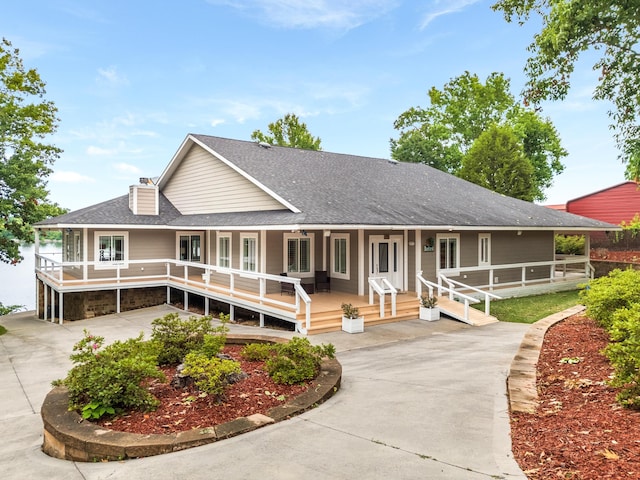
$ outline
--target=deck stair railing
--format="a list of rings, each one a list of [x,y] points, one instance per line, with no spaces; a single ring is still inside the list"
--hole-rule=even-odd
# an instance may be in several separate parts
[[[442,296],[445,292],[452,301],[456,299],[464,301],[464,321],[469,323],[469,307],[470,303],[480,303],[479,299],[475,298],[456,290],[456,286],[483,294],[485,299],[485,315],[490,316],[490,308],[489,303],[491,298],[499,299],[500,297],[496,295],[464,284],[460,282],[454,281],[441,274],[438,278],[438,284],[425,279],[422,275],[422,272],[418,272],[417,278],[421,284],[427,287],[429,292],[429,296],[434,296],[434,291],[437,291],[437,296]],[[444,281],[448,286],[443,285]],[[420,289],[417,295],[420,296]]]
[[[369,304],[373,305],[375,302],[375,294],[378,294],[380,301],[380,318],[385,318],[385,295],[388,294],[391,296],[391,312],[392,316],[396,316],[396,305],[397,289],[384,277],[368,277],[369,291]]]
[[[492,293],[484,291],[475,287],[470,286],[458,281],[449,278],[442,274],[439,274],[438,281],[439,285],[442,285],[442,282],[446,282],[448,286],[447,290],[449,293],[449,298],[453,300],[455,295],[460,296],[464,296],[460,292],[456,291],[456,287],[466,290],[470,290],[477,293],[481,294],[484,298],[485,309],[484,310],[485,315],[490,316],[490,302],[491,298],[496,299],[501,299],[502,297]]]

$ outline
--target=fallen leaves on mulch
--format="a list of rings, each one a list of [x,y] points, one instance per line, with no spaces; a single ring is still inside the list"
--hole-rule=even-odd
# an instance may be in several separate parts
[[[607,333],[584,315],[575,315],[550,328],[545,336],[537,368],[537,382],[540,404],[535,414],[511,413],[512,448],[514,456],[529,479],[542,480],[572,479],[576,480],[599,479],[640,479],[640,412],[622,408],[615,400],[616,391],[606,383],[613,371],[609,362],[600,352],[608,342]]]
[[[625,251],[610,250],[603,248],[595,248],[590,251],[590,258],[594,260],[605,260],[613,262],[636,263],[640,263],[640,251],[635,251],[631,250]]]
[[[150,391],[162,402],[157,410],[150,412],[135,412],[109,419],[103,419],[97,423],[111,430],[142,434],[164,434],[214,426],[242,417],[258,413],[266,414],[269,409],[278,406],[307,391],[310,384],[294,385],[282,385],[274,383],[263,368],[265,362],[249,362],[240,357],[241,345],[227,345],[222,352],[240,362],[242,370],[248,374],[247,378],[227,387],[223,398],[219,399],[214,396],[203,394],[194,386],[182,388],[173,388],[169,383],[176,370],[176,366],[163,368],[167,379],[166,383],[154,381],[150,386]]]

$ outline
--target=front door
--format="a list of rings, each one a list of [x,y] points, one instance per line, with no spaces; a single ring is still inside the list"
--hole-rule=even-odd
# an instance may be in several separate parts
[[[403,279],[404,275],[403,266],[403,236],[390,236],[386,238],[383,236],[370,236],[370,276],[386,278],[393,286],[399,290],[404,290],[403,285]]]

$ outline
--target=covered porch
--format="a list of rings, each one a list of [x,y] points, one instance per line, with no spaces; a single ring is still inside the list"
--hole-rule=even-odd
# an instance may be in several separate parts
[[[263,327],[267,316],[294,323],[297,332],[311,334],[341,330],[342,303],[350,303],[358,308],[365,319],[365,326],[418,318],[419,296],[431,288],[434,294],[441,297],[441,308],[444,313],[474,325],[468,314],[468,304],[483,298],[488,302],[484,313],[490,316],[488,291],[492,292],[492,297],[532,294],[544,288],[550,291],[574,288],[589,279],[591,270],[587,257],[578,257],[547,262],[493,266],[484,270],[490,280],[497,269],[517,269],[522,272],[521,279],[513,284],[470,286],[441,275],[429,286],[419,274],[416,280],[417,291],[398,291],[382,279],[375,277],[368,277],[369,295],[357,295],[334,290],[318,291],[311,285],[297,278],[238,270],[171,259],[133,260],[106,272],[95,269],[96,262],[67,262],[37,254],[36,269],[39,297],[37,304],[38,315],[43,319],[62,323],[65,319],[65,295],[70,293],[91,292],[109,292],[113,299],[110,313],[121,313],[123,293],[145,289],[159,289],[166,292],[164,299],[157,303],[171,303],[171,289],[180,290],[183,307],[187,311],[195,295],[203,298],[205,314],[215,313],[210,306],[215,302],[228,304],[231,319],[235,319],[235,309],[239,308],[256,312]],[[541,266],[550,273],[544,278],[527,278],[527,273],[535,267],[538,272]],[[454,314],[454,310],[463,307],[462,313]]]

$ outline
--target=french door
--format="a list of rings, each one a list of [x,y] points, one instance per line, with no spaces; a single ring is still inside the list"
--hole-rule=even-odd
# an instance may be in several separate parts
[[[390,236],[387,238],[380,236],[370,236],[370,267],[369,272],[371,276],[386,278],[393,286],[399,290],[404,290],[403,281],[404,277],[403,262],[403,236]]]

